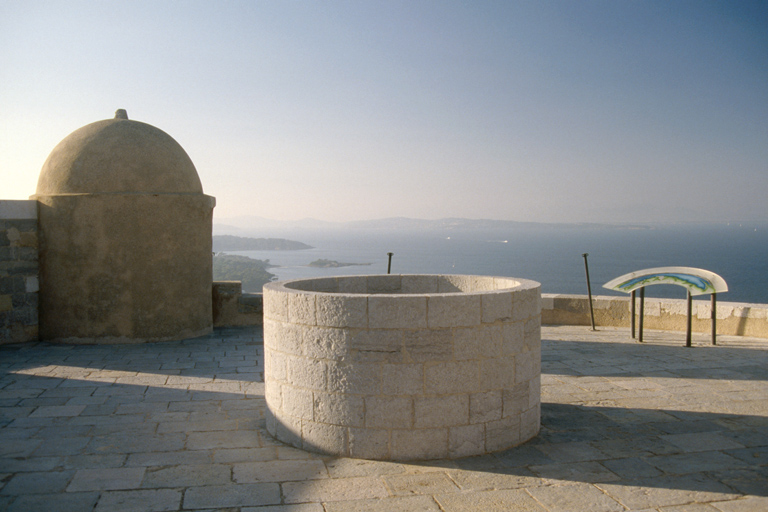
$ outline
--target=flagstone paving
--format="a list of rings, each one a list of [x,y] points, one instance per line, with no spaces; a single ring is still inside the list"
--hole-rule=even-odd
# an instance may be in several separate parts
[[[685,348],[681,333],[646,331],[643,345],[631,340],[626,329],[560,326],[542,328],[542,430],[534,440],[514,449],[481,457],[413,463],[381,462],[321,456],[286,446],[272,439],[264,429],[263,345],[261,328],[222,329],[207,337],[175,342],[137,345],[67,346],[41,343],[0,347],[0,511],[131,511],[224,510],[238,512],[465,511],[743,512],[768,510],[768,340],[721,336],[714,348],[706,336],[694,336],[694,348]]]

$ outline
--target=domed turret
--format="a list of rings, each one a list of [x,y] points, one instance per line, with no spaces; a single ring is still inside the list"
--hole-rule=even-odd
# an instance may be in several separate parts
[[[95,122],[73,132],[54,148],[42,168],[35,197],[39,206],[40,248],[40,338],[82,343],[155,341],[186,338],[210,332],[212,323],[211,287],[212,283],[211,238],[212,214],[215,198],[204,195],[198,174],[188,155],[170,135],[148,124],[129,120],[124,110],[118,110],[114,119]]]
[[[148,124],[128,119],[124,110],[118,110],[115,118],[92,123],[73,132],[55,147],[42,167],[36,191],[37,195],[138,193],[203,193],[202,185],[192,161],[182,147],[165,132]]]

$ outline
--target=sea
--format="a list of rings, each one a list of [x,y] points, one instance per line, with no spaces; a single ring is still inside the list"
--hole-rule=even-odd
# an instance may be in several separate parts
[[[653,267],[680,266],[705,269],[720,275],[728,283],[728,291],[718,294],[718,301],[768,304],[768,224],[723,223],[719,224],[681,224],[632,227],[601,225],[597,227],[570,225],[475,229],[428,229],[406,230],[353,228],[345,229],[289,229],[260,236],[285,238],[309,244],[313,249],[285,251],[251,251],[229,252],[268,261],[274,266],[268,269],[279,280],[342,275],[387,274],[391,254],[391,274],[469,274],[525,278],[540,282],[542,293],[588,294],[587,268],[592,295],[623,295],[601,287],[604,283],[629,272]],[[686,298],[686,290],[673,284],[646,287],[646,297]],[[352,265],[330,268],[310,267],[309,262],[324,259]],[[259,232],[247,235],[258,237]]]

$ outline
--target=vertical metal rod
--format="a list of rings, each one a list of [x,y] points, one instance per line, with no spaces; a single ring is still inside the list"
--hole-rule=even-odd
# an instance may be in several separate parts
[[[711,333],[712,345],[716,345],[716,338],[717,334],[716,323],[716,293],[711,293]]]
[[[592,296],[590,280],[588,266],[587,258],[589,253],[583,253],[583,257],[584,259],[586,276],[588,292],[589,304],[591,323],[591,327],[594,332],[595,330],[595,321],[594,317]]]
[[[639,326],[639,336],[638,341],[642,343],[643,341],[643,334],[644,312],[644,299],[645,295],[644,288],[643,286],[640,290],[640,303]]]
[[[690,292],[691,291],[687,291],[687,312],[686,335],[686,347],[692,347],[692,296]]]
[[[393,252],[388,252],[388,261],[387,274],[390,274],[391,272],[391,267]]]
[[[636,313],[636,292],[637,291],[633,290],[630,295],[631,305],[631,338],[634,339],[635,337],[635,327],[636,321],[635,317]]]

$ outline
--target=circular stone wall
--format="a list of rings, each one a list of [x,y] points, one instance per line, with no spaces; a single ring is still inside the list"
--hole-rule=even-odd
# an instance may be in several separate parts
[[[451,275],[380,275],[309,279],[269,283],[264,288],[265,392],[267,407],[267,430],[280,441],[311,451],[350,457],[384,460],[403,460],[464,457],[507,449],[527,441],[538,433],[540,422],[540,284],[532,281],[512,278]]]

